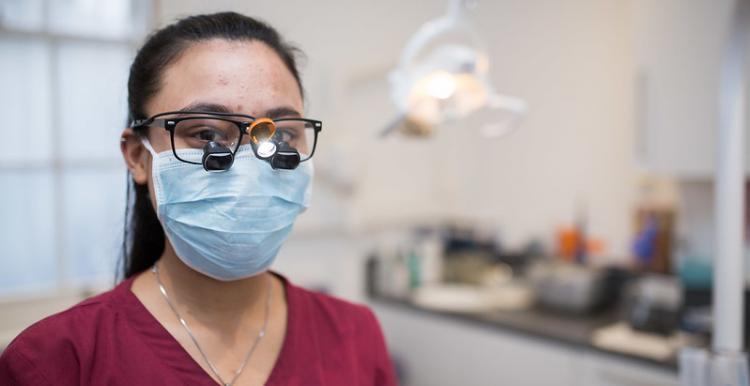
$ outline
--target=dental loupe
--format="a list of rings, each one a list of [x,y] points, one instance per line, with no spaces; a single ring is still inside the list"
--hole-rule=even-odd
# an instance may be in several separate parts
[[[273,139],[276,129],[275,123],[270,118],[260,118],[255,121],[246,129],[246,133],[250,136],[250,143],[254,153],[257,158],[267,162],[274,169],[281,169],[292,170],[298,167],[301,160],[299,152],[285,141],[278,141]],[[230,149],[214,141],[209,141],[203,148],[202,164],[205,170],[209,172],[220,172],[229,170],[233,164],[234,160],[234,154]]]

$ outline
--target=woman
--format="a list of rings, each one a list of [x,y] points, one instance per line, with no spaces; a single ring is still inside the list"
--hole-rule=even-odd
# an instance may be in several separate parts
[[[36,323],[16,338],[0,357],[0,383],[14,385],[394,385],[396,381],[378,323],[368,308],[299,288],[268,269],[298,214],[307,207],[312,173],[311,160],[322,122],[303,118],[303,91],[293,51],[270,26],[233,12],[189,17],[154,33],[138,53],[132,65],[128,85],[131,126],[122,132],[121,147],[133,184],[134,198],[126,234],[123,270],[126,279],[114,289]]]

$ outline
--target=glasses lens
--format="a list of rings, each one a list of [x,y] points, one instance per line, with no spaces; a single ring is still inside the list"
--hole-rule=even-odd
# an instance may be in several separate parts
[[[276,120],[276,131],[273,138],[278,141],[285,141],[299,152],[301,160],[308,159],[315,145],[315,131],[312,123],[301,120]]]
[[[239,141],[240,131],[235,123],[227,120],[217,118],[195,117],[190,117],[179,121],[175,126],[174,135],[174,147],[178,154],[182,150],[202,150],[207,143],[212,141],[233,151],[235,150]]]

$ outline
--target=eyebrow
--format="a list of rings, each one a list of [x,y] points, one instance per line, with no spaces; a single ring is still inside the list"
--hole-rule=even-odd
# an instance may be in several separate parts
[[[218,113],[233,113],[227,106],[219,104],[211,103],[200,102],[196,102],[182,108],[177,112],[195,112]]]
[[[273,119],[275,118],[288,117],[301,117],[301,114],[296,110],[290,107],[283,106],[267,110],[265,116]]]
[[[200,102],[196,102],[182,108],[177,112],[195,112],[216,113],[235,114],[230,108],[225,105],[213,103]],[[284,117],[300,117],[303,115],[294,108],[287,106],[280,106],[267,110],[263,116],[273,119]],[[237,114],[246,115],[241,113],[236,113]]]

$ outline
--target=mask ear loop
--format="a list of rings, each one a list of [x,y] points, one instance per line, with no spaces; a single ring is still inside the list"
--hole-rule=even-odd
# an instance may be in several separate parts
[[[161,217],[159,209],[160,203],[158,198],[160,190],[159,188],[157,168],[157,160],[158,154],[153,148],[148,138],[142,137],[141,142],[143,145],[149,152],[152,156],[152,168],[151,175],[154,191],[156,195],[156,206],[154,210],[160,221]]]
[[[140,139],[145,148],[149,151],[151,155],[155,158],[157,157],[157,154],[150,143],[150,142],[147,137],[146,139],[145,137]]]

